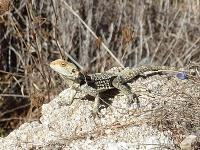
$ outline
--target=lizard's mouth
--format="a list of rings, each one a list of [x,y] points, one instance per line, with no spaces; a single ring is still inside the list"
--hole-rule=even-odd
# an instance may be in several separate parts
[[[67,78],[71,80],[75,80],[76,78],[72,76],[68,76]]]
[[[80,79],[73,77],[68,77],[62,76],[66,81],[70,81],[69,80],[74,82],[75,83],[80,83],[81,82]]]

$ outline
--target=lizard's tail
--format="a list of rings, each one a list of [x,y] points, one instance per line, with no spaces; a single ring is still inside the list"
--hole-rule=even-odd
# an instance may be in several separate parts
[[[137,69],[139,69],[143,72],[150,71],[165,71],[172,72],[176,72],[185,71],[183,70],[185,69],[176,67],[164,66],[142,66]]]
[[[162,71],[173,72],[177,72],[177,73],[181,71],[184,71],[182,70],[184,69],[180,68],[165,66],[140,66],[140,67],[132,69],[130,68],[126,68],[121,72],[120,73],[120,74],[123,78],[124,82],[128,81],[136,77],[136,76],[144,74],[145,72],[154,71],[159,71],[164,72]]]

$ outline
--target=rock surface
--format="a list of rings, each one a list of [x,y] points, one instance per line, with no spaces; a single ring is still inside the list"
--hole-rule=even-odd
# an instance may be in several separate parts
[[[111,95],[112,90],[103,95],[109,97],[107,103],[113,102],[107,108],[106,105],[101,110],[101,116],[93,118],[92,112],[93,100],[81,99],[85,95],[79,93],[71,106],[67,106],[66,103],[73,91],[69,89],[67,89],[60,93],[57,97],[47,104],[44,104],[42,108],[42,116],[39,122],[26,123],[22,125],[17,129],[12,132],[6,137],[0,139],[0,149],[8,150],[37,149],[42,149],[46,150],[53,149],[84,149],[82,150],[91,149],[98,149],[96,150],[105,149],[110,150],[114,149],[118,150],[139,149],[139,150],[146,149],[177,149],[179,146],[179,141],[185,133],[184,131],[178,135],[174,135],[173,126],[178,132],[177,123],[174,118],[180,118],[180,111],[184,112],[181,106],[188,107],[187,112],[190,111],[190,106],[198,101],[193,101],[186,96],[186,95],[198,97],[200,92],[196,92],[200,89],[192,80],[180,80],[173,76],[165,75],[156,75],[146,78],[139,78],[131,83],[132,91],[138,95],[141,107],[136,109],[136,105],[131,106],[127,106],[126,97],[120,94]],[[192,107],[193,112],[199,115],[199,108]],[[187,120],[178,126],[185,127],[185,123],[191,122],[191,120]],[[170,115],[170,118],[165,117]],[[191,105],[185,106],[189,103]],[[198,118],[200,116],[194,116]]]
[[[196,135],[190,135],[186,137],[180,144],[181,150],[191,150],[192,149],[192,145],[194,145],[195,141],[196,143],[197,137]]]

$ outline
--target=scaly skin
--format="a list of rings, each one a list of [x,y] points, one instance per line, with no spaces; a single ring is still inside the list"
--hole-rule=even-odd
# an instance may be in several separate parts
[[[77,91],[82,91],[86,94],[88,94],[95,97],[95,101],[93,109],[94,113],[97,113],[99,110],[100,101],[99,94],[100,93],[107,90],[115,88],[119,90],[124,94],[126,95],[128,99],[128,103],[131,104],[133,100],[133,98],[137,98],[135,94],[131,92],[131,88],[127,84],[130,80],[135,78],[136,76],[144,74],[145,72],[152,71],[174,71],[178,72],[182,70],[177,68],[172,67],[162,66],[142,66],[134,69],[128,68],[122,69],[124,68],[115,68],[102,73],[98,73],[86,75],[80,72],[77,67],[73,64],[64,60],[60,59],[58,59],[50,63],[50,67],[55,71],[59,73],[67,82],[69,84],[70,88],[74,89]],[[73,101],[74,97],[76,92],[70,101],[70,105]],[[114,71],[117,70],[116,72]]]

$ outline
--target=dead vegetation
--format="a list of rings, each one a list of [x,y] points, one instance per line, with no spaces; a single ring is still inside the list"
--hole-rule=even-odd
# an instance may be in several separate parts
[[[119,1],[110,0],[106,1],[78,0],[69,0],[65,1],[61,0],[45,0],[41,1],[37,0],[27,1],[23,0],[19,1],[14,0],[8,6],[8,1],[0,0],[0,58],[0,120],[1,134],[5,135],[25,121],[31,121],[41,116],[39,111],[42,104],[49,101],[51,97],[57,94],[65,85],[48,67],[49,62],[57,58],[68,58],[88,72],[100,72],[115,66],[120,66],[119,62],[125,66],[136,66],[140,64],[154,64],[176,66],[184,67],[191,62],[200,63],[200,10],[199,12],[200,5],[198,0],[190,1],[185,0],[149,1],[142,0],[130,1],[131,0]],[[194,127],[196,122],[199,118],[198,110],[199,104],[195,107],[185,102],[180,107],[175,109],[171,105],[172,111],[165,114],[162,113],[164,109],[156,113],[159,117],[155,116],[155,124],[167,124],[166,128],[172,128],[173,120],[181,122],[182,115],[186,115],[186,121],[189,122],[190,129]],[[72,14],[63,2],[65,2],[71,6],[74,11],[88,26],[99,38],[94,37],[85,26],[81,23],[79,19]],[[177,114],[176,118],[172,118],[165,122],[162,122],[163,118],[172,114]],[[102,41],[109,48],[110,52],[102,46]],[[187,97],[193,100],[199,101],[199,97]],[[189,111],[182,111],[187,107]],[[116,60],[112,55],[116,56],[118,63]],[[190,117],[195,115],[194,120]],[[195,82],[200,81],[197,78]],[[180,93],[183,91],[175,91]],[[184,114],[179,113],[184,112]]]

